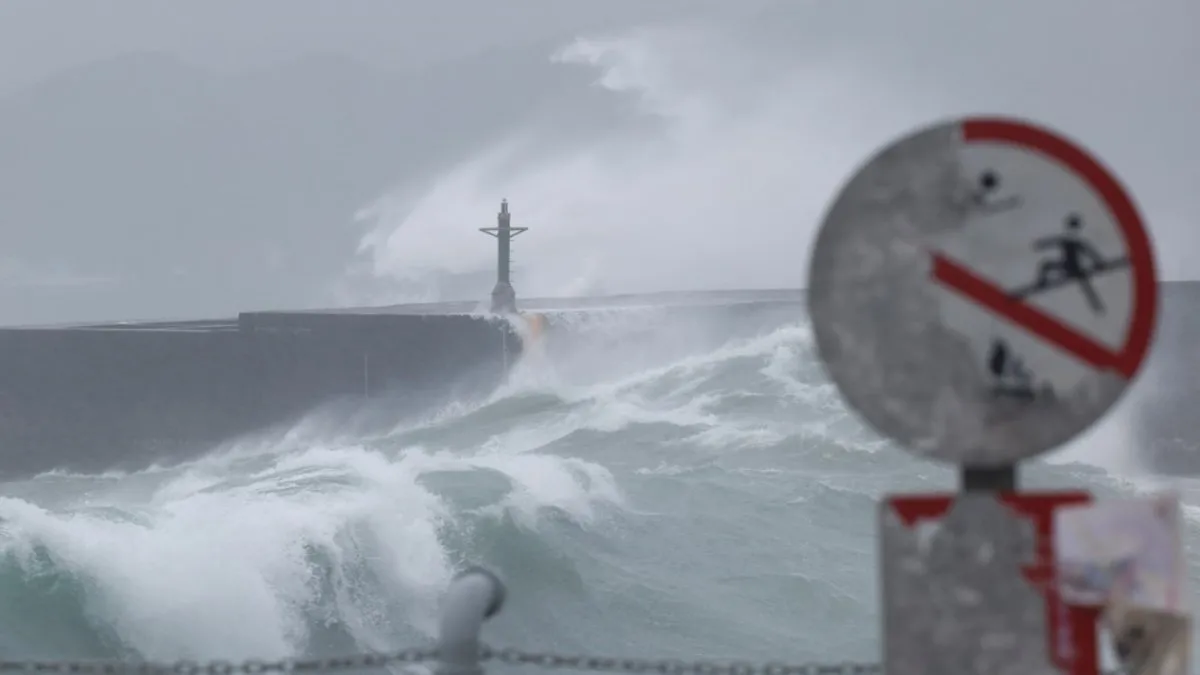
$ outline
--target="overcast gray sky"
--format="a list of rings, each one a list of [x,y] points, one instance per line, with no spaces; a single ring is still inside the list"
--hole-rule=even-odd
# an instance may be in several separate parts
[[[1,0],[0,5],[0,96],[0,219],[0,322],[45,305],[44,317],[91,312],[129,316],[220,312],[331,301],[314,290],[364,260],[371,276],[396,280],[418,271],[465,275],[484,285],[495,254],[473,229],[491,218],[500,197],[509,197],[519,220],[533,228],[517,251],[520,293],[615,292],[669,286],[795,286],[802,283],[802,260],[822,211],[845,176],[880,144],[931,119],[976,112],[1029,116],[1076,137],[1105,160],[1134,192],[1157,240],[1162,272],[1170,278],[1200,278],[1191,254],[1199,250],[1200,118],[1200,3],[1193,0],[905,0],[71,0]],[[46,302],[30,303],[28,285],[6,297],[5,278],[78,279],[109,278],[109,296],[66,302],[67,290],[46,290]],[[249,81],[236,75],[314,53],[335,54],[410,75],[409,79],[316,61]],[[216,78],[154,57],[83,70],[49,88],[30,87],[57,73],[129,52],[163,52],[216,72]],[[480,60],[456,61],[491,47],[507,48]],[[550,59],[560,47],[569,65],[553,66]]]
[[[270,63],[317,50],[351,55],[380,66],[417,67],[430,61],[498,45],[518,43],[608,25],[661,18],[730,4],[725,0],[143,0],[49,2],[45,0],[3,0],[0,11],[0,89],[27,82],[54,71],[128,51],[157,50],[171,51],[203,65],[235,68]],[[753,6],[762,2],[743,0],[737,4]]]

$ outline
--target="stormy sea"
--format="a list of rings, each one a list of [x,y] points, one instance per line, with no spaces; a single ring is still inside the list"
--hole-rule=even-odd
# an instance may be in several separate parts
[[[347,435],[334,418],[315,418],[264,439],[234,442],[185,465],[97,475],[49,474],[0,486],[0,656],[7,658],[237,659],[324,655],[427,644],[434,632],[439,598],[456,571],[477,562],[498,571],[510,586],[507,606],[486,628],[486,639],[497,646],[621,656],[836,662],[879,659],[876,502],[885,493],[954,489],[952,469],[912,458],[869,430],[844,404],[816,359],[810,328],[798,309],[748,321],[677,325],[644,309],[591,315],[584,321],[560,317],[555,349],[530,348],[503,387],[478,399],[403,415],[374,434]],[[1103,422],[1075,443],[1022,469],[1026,488],[1083,486],[1104,497],[1145,493],[1169,482],[1136,468],[1138,392],[1154,386],[1150,372]],[[1200,527],[1200,492],[1177,480],[1170,483],[1184,491],[1190,566],[1200,572],[1195,546]]]
[[[27,322],[208,317],[209,307],[241,311],[486,298],[496,278],[497,248],[477,230],[495,224],[501,198],[511,203],[512,225],[530,230],[513,244],[512,279],[520,300],[712,289],[794,289],[804,284],[810,244],[833,197],[862,162],[905,132],[962,113],[1026,116],[1077,137],[1129,184],[1155,233],[1162,278],[1195,278],[1195,93],[1166,64],[1196,62],[1189,3],[942,3],[923,14],[908,3],[845,4],[778,2],[741,18],[735,2],[712,17],[585,29],[505,55],[506,26],[529,22],[506,5],[496,26],[480,12],[438,10],[497,36],[478,56],[411,73],[352,68],[343,58],[306,60],[267,76],[207,73],[146,57],[99,68],[106,79],[55,79],[5,117],[3,199],[19,209],[6,211],[0,298]],[[915,458],[871,430],[844,402],[818,361],[802,302],[753,316],[717,307],[702,321],[647,308],[548,315],[549,326],[498,388],[451,401],[403,401],[364,425],[329,410],[256,437],[235,439],[184,461],[83,474],[60,471],[0,483],[0,671],[20,659],[255,659],[302,658],[429,645],[447,583],[468,565],[484,564],[506,579],[508,602],[484,630],[492,646],[619,657],[837,663],[880,659],[877,504],[886,494],[956,490],[956,469]],[[1182,496],[1193,605],[1200,575],[1199,303],[1167,300],[1164,327],[1150,364],[1119,404],[1085,436],[1020,468],[1023,489],[1082,487],[1105,499],[1175,488]],[[230,18],[212,42],[223,64],[240,34],[257,47],[265,32]],[[25,41],[65,50],[65,18]],[[83,18],[88,45],[121,20]],[[296,31],[288,12],[270,9],[270,32]],[[156,12],[191,46],[179,12]],[[389,49],[411,47],[401,35],[382,34]],[[96,447],[97,457],[122,456],[121,447]],[[337,28],[366,49],[368,37]]]

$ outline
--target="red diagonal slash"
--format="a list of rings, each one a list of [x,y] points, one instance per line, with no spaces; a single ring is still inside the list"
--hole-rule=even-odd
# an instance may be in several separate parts
[[[996,314],[1018,325],[1048,342],[1074,355],[1081,360],[1099,369],[1115,371],[1131,379],[1137,368],[1137,363],[1084,335],[1061,321],[1024,301],[1012,298],[1002,289],[963,266],[938,253],[933,253],[933,277],[942,284]]]

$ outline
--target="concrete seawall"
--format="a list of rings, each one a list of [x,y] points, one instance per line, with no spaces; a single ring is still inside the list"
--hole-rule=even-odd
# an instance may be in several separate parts
[[[454,395],[456,389],[487,390],[502,381],[507,364],[519,357],[520,341],[505,322],[461,315],[361,315],[310,313],[252,313],[227,322],[194,322],[0,330],[0,474],[9,477],[50,470],[92,471],[141,466],[162,458],[181,459],[240,434],[295,420],[318,405],[334,401],[397,395],[429,401]]]
[[[330,412],[338,427],[365,433],[445,403],[486,397],[499,385],[523,353],[522,334],[504,319],[476,315],[477,302],[292,312],[249,312],[227,320],[0,329],[0,480],[58,469],[77,472],[129,469],[190,459],[236,437],[289,425],[321,408]],[[662,294],[582,299],[529,300],[520,304],[548,352],[614,354],[628,367],[651,366],[670,355],[653,351],[659,347],[713,349],[734,337],[750,336],[803,316],[803,294],[797,291],[752,291],[748,292]]]

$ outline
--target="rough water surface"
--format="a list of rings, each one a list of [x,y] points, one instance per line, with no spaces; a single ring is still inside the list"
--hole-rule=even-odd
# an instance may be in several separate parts
[[[580,319],[560,317],[554,348],[530,351],[508,385],[482,402],[413,414],[398,410],[394,428],[350,438],[330,419],[315,419],[270,439],[234,444],[186,465],[124,474],[48,475],[0,487],[0,658],[144,657],[193,659],[301,656],[408,646],[430,637],[441,591],[457,569],[479,561],[506,576],[510,602],[486,630],[491,644],[625,656],[813,661],[874,660],[880,655],[875,501],[886,493],[952,489],[951,471],[891,448],[848,412],[816,361],[811,332],[802,316],[659,327],[647,310]],[[1028,487],[1086,486],[1101,496],[1139,493],[1162,483],[1126,469],[1136,391],[1103,424],[1077,443],[1024,470]],[[1183,481],[1193,577],[1199,569],[1200,491]],[[1134,390],[1155,387],[1149,375]]]

